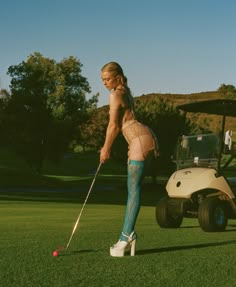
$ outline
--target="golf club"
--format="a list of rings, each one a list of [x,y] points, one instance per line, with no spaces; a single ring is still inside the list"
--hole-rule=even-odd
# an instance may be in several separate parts
[[[65,249],[66,251],[69,246],[73,236],[77,228],[81,216],[87,201],[90,194],[95,181],[98,174],[101,166],[102,164],[102,162],[100,162],[96,172],[94,178],[92,182],[89,190],[86,197],[83,205],[80,212],[73,229],[71,235]]]

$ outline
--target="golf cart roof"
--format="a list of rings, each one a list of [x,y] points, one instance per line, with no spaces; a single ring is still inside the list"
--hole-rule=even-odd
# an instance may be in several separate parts
[[[199,113],[197,112],[203,113],[219,115],[236,117],[236,100],[226,99],[213,99],[215,100],[210,100],[194,102],[181,105],[178,105],[177,108],[187,112]]]

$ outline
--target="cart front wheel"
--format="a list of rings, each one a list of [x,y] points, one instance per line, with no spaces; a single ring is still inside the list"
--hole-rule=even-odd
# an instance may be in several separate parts
[[[156,220],[158,224],[161,228],[178,228],[181,226],[183,219],[183,215],[175,214],[172,213],[168,211],[168,198],[163,198],[163,199],[159,201],[156,207]]]

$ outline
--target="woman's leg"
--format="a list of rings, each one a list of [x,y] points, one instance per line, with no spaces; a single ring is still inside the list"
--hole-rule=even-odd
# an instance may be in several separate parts
[[[140,206],[140,199],[141,183],[144,176],[145,167],[149,157],[154,148],[153,141],[152,137],[144,135],[142,137],[136,138],[130,143],[129,147],[128,172],[127,184],[128,190],[127,204],[125,214],[124,222],[122,232],[119,241],[114,245],[110,249],[110,255],[112,256],[119,257],[124,256],[125,249],[130,243],[131,251],[130,255],[134,256],[135,252],[136,234],[134,231],[136,220],[139,212]]]
[[[128,236],[133,232],[137,217],[139,212],[140,206],[140,195],[142,179],[144,178],[144,174],[146,162],[146,159],[154,147],[153,144],[153,138],[148,135],[144,135],[133,140],[129,147],[128,173],[127,183],[128,195],[124,223],[120,239],[126,241],[128,240],[127,236]]]
[[[124,223],[121,236],[120,235],[120,240],[124,241],[128,241],[127,235],[128,236],[133,232],[137,217],[139,212],[140,206],[140,198],[141,182],[143,177],[144,167],[144,161],[130,160],[128,164],[128,180],[127,178],[128,195]]]

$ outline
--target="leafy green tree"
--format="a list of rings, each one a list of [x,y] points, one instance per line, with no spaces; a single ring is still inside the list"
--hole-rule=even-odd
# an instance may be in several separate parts
[[[88,119],[89,110],[96,108],[98,98],[97,94],[87,101],[86,94],[90,92],[90,87],[86,78],[82,76],[82,65],[80,61],[74,57],[65,58],[60,63],[52,59],[43,57],[40,53],[36,52],[18,65],[10,66],[7,73],[12,77],[10,86],[11,96],[8,106],[9,122],[11,129],[10,142],[25,159],[40,172],[44,158],[54,160],[59,160],[67,149],[70,143],[74,138],[76,129]]]
[[[105,135],[109,117],[108,105],[103,107],[99,108],[91,111],[90,116],[79,131],[77,132],[80,136],[81,141],[80,142],[83,148],[85,149],[86,147],[98,150],[101,148],[104,143]]]
[[[231,85],[222,84],[218,89],[218,91],[221,97],[224,98],[235,99],[236,97],[236,90],[235,86]]]

